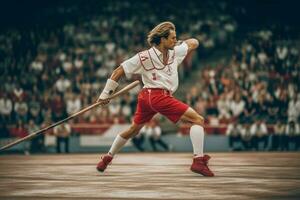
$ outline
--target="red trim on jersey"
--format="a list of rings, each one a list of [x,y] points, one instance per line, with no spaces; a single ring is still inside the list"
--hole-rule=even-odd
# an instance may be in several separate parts
[[[148,69],[144,66],[140,56],[140,53],[143,53],[141,52],[139,53],[138,53],[141,64],[143,68],[147,71],[149,71],[155,69],[155,67],[153,63],[152,63],[153,67],[153,68]],[[150,59],[152,62],[151,58],[150,54],[149,53],[148,51],[149,56],[150,56]],[[145,52],[144,50],[143,52]]]
[[[163,67],[161,68],[156,67],[154,63],[151,55],[149,51],[150,49],[144,51],[138,53],[139,57],[139,59],[143,68],[147,71],[150,71],[154,69],[158,70],[162,70],[166,68],[164,67],[166,67],[174,62],[175,55],[175,51],[174,49],[173,56],[170,58],[172,58],[172,62],[169,63],[165,65],[162,63],[155,50],[154,49],[155,48],[150,48],[152,49],[153,49],[153,50],[157,56],[159,60],[163,65]],[[144,65],[140,55],[143,52],[144,52],[147,51],[152,64],[153,68],[147,69]]]
[[[172,59],[170,63],[164,64],[163,61],[162,62],[158,55],[153,46],[152,48],[153,50],[161,63],[165,66],[172,64],[174,61],[175,54],[175,50],[173,50],[174,52],[173,51],[173,56],[171,57]],[[168,49],[167,60],[168,62],[169,60],[169,51]]]
[[[150,59],[151,61],[153,66],[154,66],[155,69],[160,70],[162,70],[166,67],[165,64],[163,68],[157,68],[159,67],[156,68],[153,62],[152,58],[148,49],[148,55],[149,53]]]
[[[154,64],[150,53],[149,50],[147,50],[150,58],[151,62],[155,69],[160,70],[164,69],[166,67],[161,68],[161,69],[156,67]]]

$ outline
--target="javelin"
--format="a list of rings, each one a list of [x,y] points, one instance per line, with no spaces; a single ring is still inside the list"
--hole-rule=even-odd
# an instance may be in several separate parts
[[[73,114],[68,117],[49,126],[37,131],[30,134],[26,136],[8,144],[0,148],[0,151],[2,151],[11,147],[24,141],[28,140],[41,134],[50,129],[67,121],[97,106],[102,104],[104,102],[100,101],[99,101]],[[114,94],[110,97],[108,99],[110,100],[119,96],[127,92],[138,85],[139,83],[139,81],[138,80],[131,83]]]

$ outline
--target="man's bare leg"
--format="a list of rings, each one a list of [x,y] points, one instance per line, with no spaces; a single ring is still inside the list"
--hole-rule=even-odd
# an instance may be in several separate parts
[[[119,152],[121,148],[125,145],[128,140],[138,134],[140,130],[143,126],[143,124],[138,125],[138,124],[133,123],[130,128],[125,131],[117,136],[114,141],[107,155],[105,155],[102,157],[100,162],[98,163],[97,168],[98,171],[102,172],[106,169],[108,164],[112,161],[114,155]]]
[[[108,153],[109,154],[113,156],[120,151],[121,148],[125,145],[128,140],[129,139],[137,135],[141,129],[144,125],[145,124],[140,124],[140,125],[133,123],[130,128],[118,135],[115,139]]]

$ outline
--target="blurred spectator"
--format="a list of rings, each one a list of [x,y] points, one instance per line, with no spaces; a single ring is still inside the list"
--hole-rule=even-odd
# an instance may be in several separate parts
[[[129,123],[131,120],[131,116],[133,115],[133,111],[131,105],[130,106],[131,102],[131,98],[129,94],[128,94],[124,96],[124,99],[122,99],[120,104],[121,106],[121,112],[122,116],[124,116],[126,122]]]
[[[29,119],[34,120],[34,123],[41,124],[43,120],[41,113],[41,105],[39,100],[36,95],[33,95],[32,94],[31,99],[28,105],[29,105]]]
[[[52,121],[56,121],[54,122],[61,120],[66,117],[66,111],[65,104],[61,96],[61,95],[56,93],[52,98],[50,101],[51,108],[52,114]]]
[[[245,106],[245,102],[242,100],[240,95],[238,94],[237,94],[234,99],[230,104],[230,108],[234,118],[237,119],[241,116]]]
[[[235,150],[237,149],[234,146],[235,143],[240,143],[241,141],[241,124],[240,126],[237,122],[233,122],[229,124],[226,131],[226,135],[228,136],[229,140],[229,145],[230,149],[234,151]]]
[[[252,96],[250,95],[248,95],[246,101],[245,109],[243,111],[243,120],[247,122],[250,122],[253,118],[255,115],[257,111],[256,112],[257,105],[253,100]]]
[[[241,137],[243,145],[245,150],[251,150],[252,148],[252,139],[253,137],[251,133],[251,125],[248,123],[243,123],[240,132],[241,130]]]
[[[208,100],[207,99],[206,108],[206,114],[209,115],[213,115],[217,116],[218,115],[218,111],[216,101],[213,96],[210,96]]]
[[[119,101],[120,101],[119,99],[116,99],[112,100],[108,106],[109,113],[113,116],[119,116],[119,115],[121,111],[121,106]]]
[[[300,125],[299,121],[300,123],[300,119],[297,124],[298,130],[299,131],[295,131],[295,150],[299,150],[300,146]]]
[[[285,124],[281,121],[283,120],[278,120],[274,127],[274,133],[272,135],[272,141],[271,150],[276,150],[285,148],[284,147],[284,142],[283,144],[285,132]]]
[[[30,68],[39,73],[43,71],[44,67],[43,63],[38,59],[35,60],[34,59],[30,66]]]
[[[298,150],[300,146],[299,140],[300,132],[300,125],[294,121],[290,121],[286,127],[286,134],[287,136],[285,144],[285,146],[286,144],[288,151],[290,146],[294,146],[294,150]]]
[[[5,92],[4,94],[0,99],[0,116],[1,124],[3,123],[10,124],[8,123],[12,122],[12,117],[13,105],[11,99],[8,98]]]
[[[70,94],[70,98],[66,100],[66,106],[67,106],[66,110],[68,115],[71,115],[79,111],[82,107],[80,97],[75,94]]]
[[[171,146],[170,146],[161,139],[162,130],[161,129],[154,120],[152,120],[146,124],[142,129],[141,132],[145,134],[150,141],[150,143],[152,147],[153,151],[157,151],[157,147],[156,146],[157,144],[161,146],[165,151],[167,151],[171,150]]]
[[[10,135],[13,137],[17,137],[22,138],[28,135],[28,132],[24,125],[24,124],[20,119],[17,124],[13,126],[10,130]]]
[[[64,75],[60,75],[60,77],[56,82],[55,84],[57,91],[61,93],[62,94],[66,92],[69,87],[70,89],[71,84],[70,80],[66,78],[65,77]]]
[[[274,97],[270,95],[269,99],[266,104],[267,104],[267,111],[268,119],[268,123],[273,124],[275,124],[278,119],[278,115],[280,104],[279,106],[278,101],[276,101],[275,97]]]
[[[69,138],[71,134],[71,127],[69,123],[64,123],[55,127],[54,126],[53,132],[56,137],[56,149],[57,153],[61,153],[61,144],[63,144],[64,145],[65,153],[69,153]]]
[[[25,126],[23,122],[20,119],[17,124],[13,126],[10,130],[10,135],[11,137],[15,137],[22,138],[28,135],[28,131]],[[29,149],[30,149],[30,145],[31,141],[26,141],[23,143],[24,147],[24,153],[25,155],[29,155],[30,154]]]
[[[41,134],[35,137],[31,140],[30,148],[30,152],[33,153],[38,152],[42,152],[44,149],[44,134]],[[32,118],[30,121],[29,119],[29,124],[27,129],[28,129],[29,134],[31,134],[39,130],[40,128],[35,122]]]
[[[298,121],[298,119],[300,116],[300,98],[298,98],[298,95],[294,95],[294,97],[289,101],[288,106],[288,119],[289,123],[291,121]]]
[[[219,116],[218,114],[219,119],[224,119],[228,122],[231,117],[230,110],[230,104],[228,100],[227,100],[225,95],[223,94],[221,94],[219,99],[217,103],[218,110]]]
[[[207,101],[203,98],[200,96],[197,98],[196,104],[195,102],[195,109],[200,115],[205,116],[206,116],[206,109]],[[189,105],[191,105],[190,103]]]
[[[268,132],[267,127],[264,121],[259,119],[255,121],[256,122],[252,124],[251,127],[250,131],[252,136],[252,146],[254,149],[259,150],[259,146],[260,142],[263,142],[263,149],[266,150],[268,146],[268,141],[269,137],[268,136]]]
[[[9,132],[9,128],[8,130],[6,123],[0,123],[0,138],[8,138],[10,134]]]
[[[23,87],[22,89],[18,83],[15,88],[13,90],[13,96],[14,100],[24,100],[25,96],[25,91],[24,93]]]
[[[20,120],[24,122],[27,122],[28,120],[28,106],[26,102],[20,99],[17,99],[17,100],[14,105],[15,120],[20,121]]]
[[[141,132],[133,138],[131,139],[133,140],[131,140],[133,144],[138,150],[142,152],[146,150],[144,149],[143,145],[145,140],[145,133],[143,131],[139,131]]]

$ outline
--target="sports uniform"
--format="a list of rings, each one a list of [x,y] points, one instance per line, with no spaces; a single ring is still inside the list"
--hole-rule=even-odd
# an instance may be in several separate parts
[[[162,61],[162,53],[154,47],[139,53],[121,64],[127,77],[131,74],[141,74],[144,87],[138,95],[138,102],[136,112],[134,116],[134,122],[137,124],[142,124],[147,122],[158,112],[165,116],[175,123],[179,120],[183,113],[187,110],[189,106],[174,98],[172,95],[178,87],[178,73],[177,68],[187,54],[188,49],[187,45],[184,41],[181,45],[175,47],[174,50],[169,50],[168,55],[168,63],[164,64]]]
[[[210,158],[208,155],[203,155],[203,148],[204,134],[203,123],[204,119],[191,108],[189,106],[173,97],[172,95],[176,90],[178,86],[178,67],[184,59],[188,51],[198,48],[198,42],[195,38],[186,40],[179,45],[175,46],[176,38],[175,26],[170,22],[163,22],[155,27],[148,35],[148,42],[152,48],[138,53],[131,58],[123,62],[120,67],[116,69],[108,80],[98,100],[108,103],[109,96],[113,93],[118,86],[117,82],[121,76],[126,75],[137,74],[141,75],[144,88],[139,92],[137,107],[131,127],[120,134],[116,137],[107,155],[103,156],[97,166],[97,170],[103,172],[112,160],[114,155],[125,145],[128,139],[135,136],[146,122],[150,121],[153,116],[157,113],[162,114],[175,123],[182,118],[191,122],[192,124],[190,131],[190,135],[193,147],[194,157],[191,167],[191,171],[207,176],[214,176],[206,164]]]

